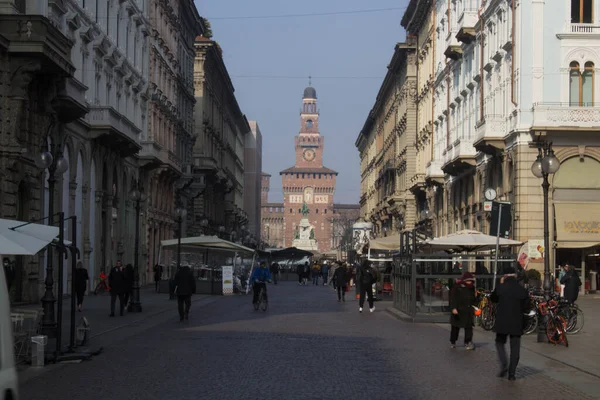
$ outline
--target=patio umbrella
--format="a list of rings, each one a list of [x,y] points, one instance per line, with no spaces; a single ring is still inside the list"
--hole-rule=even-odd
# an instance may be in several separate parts
[[[53,241],[59,234],[59,227],[23,222],[15,220],[0,219],[0,254],[5,255],[34,255]]]
[[[495,248],[497,239],[496,237],[484,234],[478,231],[470,230],[463,230],[445,236],[426,240],[422,246],[433,250],[458,251],[469,251],[467,252],[489,250]],[[522,245],[522,242],[517,241],[500,237],[499,242],[499,247]]]

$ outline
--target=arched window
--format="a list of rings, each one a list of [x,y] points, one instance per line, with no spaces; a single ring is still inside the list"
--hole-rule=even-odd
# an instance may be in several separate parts
[[[594,106],[594,96],[593,92],[594,82],[594,66],[593,62],[586,62],[582,73],[578,62],[571,62],[570,66],[569,81],[569,102],[571,106]]]
[[[313,125],[313,121],[309,119],[309,120],[306,121],[306,125],[307,129],[311,129]]]
[[[571,0],[571,23],[593,23],[593,0]]]

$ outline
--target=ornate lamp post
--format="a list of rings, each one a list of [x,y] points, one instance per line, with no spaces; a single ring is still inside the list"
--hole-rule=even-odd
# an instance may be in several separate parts
[[[552,287],[550,269],[550,265],[549,252],[550,248],[549,231],[549,175],[556,173],[560,167],[560,161],[555,157],[551,142],[542,141],[536,143],[538,150],[538,155],[536,160],[533,164],[531,168],[533,175],[539,178],[542,178],[543,198],[544,238],[544,278],[543,283],[544,295],[547,300],[550,298]],[[546,340],[545,328],[546,326],[543,322],[538,325],[538,343]]]
[[[142,188],[138,182],[136,187],[131,190],[129,194],[130,199],[135,203],[135,230],[136,228],[135,235],[134,262],[134,282],[132,299],[128,307],[128,311],[133,312],[141,312],[142,308],[140,298],[139,256],[139,234],[140,228],[139,224],[140,210],[140,203],[145,201],[147,197]]]
[[[220,225],[218,229],[219,235],[218,235],[222,240],[222,237],[225,231],[225,227],[222,225],[221,226]]]
[[[51,143],[49,152],[45,146],[34,160],[37,167],[43,170],[48,169],[48,225],[53,225],[54,203],[56,176],[64,174],[68,170],[69,166],[67,161],[62,154],[62,145],[57,145]],[[41,300],[43,307],[44,314],[42,322],[43,330],[48,333],[53,331],[56,327],[55,314],[55,309],[54,305],[56,301],[53,288],[54,284],[53,273],[53,251],[52,246],[48,246],[47,250],[45,288],[45,292]],[[54,125],[52,124],[48,131],[48,136]]]
[[[200,221],[200,225],[202,229],[204,235],[206,235],[208,229],[207,229],[209,225],[209,221],[206,217],[202,217],[202,218]]]
[[[179,207],[177,208],[176,209],[176,217],[178,225],[178,233],[177,256],[177,265],[178,269],[180,267],[181,259],[181,247],[182,227],[182,223],[187,214],[187,210],[185,208]]]

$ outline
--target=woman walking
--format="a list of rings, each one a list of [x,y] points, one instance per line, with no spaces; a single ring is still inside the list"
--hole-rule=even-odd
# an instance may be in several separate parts
[[[452,348],[456,348],[456,342],[458,339],[460,328],[464,329],[464,342],[467,350],[474,350],[473,339],[473,334],[474,306],[476,302],[474,283],[474,276],[469,272],[464,272],[460,280],[456,281],[452,289],[450,302],[451,316],[451,334],[450,339]]]
[[[582,283],[573,265],[567,265],[566,268],[567,272],[561,279],[560,283],[565,285],[564,290],[564,297],[572,304],[577,300],[580,288]]]
[[[82,305],[86,289],[87,289],[87,282],[89,279],[88,272],[83,266],[82,261],[78,261],[74,277],[74,290],[76,295],[77,301],[77,307],[79,312],[83,311],[82,310]]]

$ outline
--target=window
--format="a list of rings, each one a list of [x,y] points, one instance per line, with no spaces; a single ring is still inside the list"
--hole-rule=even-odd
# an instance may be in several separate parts
[[[570,66],[569,81],[569,100],[570,106],[594,106],[594,96],[593,92],[594,82],[594,64],[591,62],[586,62],[582,73],[578,62],[571,62]]]
[[[306,121],[306,127],[307,129],[311,129],[313,126],[313,121],[309,119],[309,120]]]
[[[571,23],[593,23],[593,0],[571,0]]]
[[[289,210],[290,215],[291,214],[293,213],[293,209],[291,207]]]
[[[315,213],[318,214],[319,212],[318,208],[317,210],[316,208]]]

